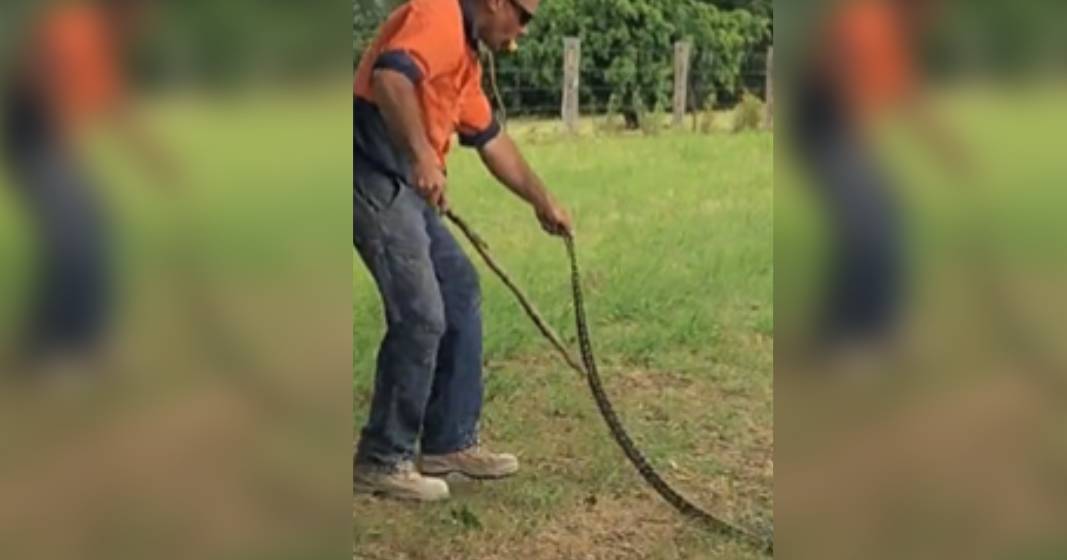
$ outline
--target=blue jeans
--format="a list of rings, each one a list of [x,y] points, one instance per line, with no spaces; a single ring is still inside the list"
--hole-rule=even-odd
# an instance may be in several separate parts
[[[374,392],[369,418],[362,431],[355,458],[355,463],[390,468],[415,456],[417,444],[426,454],[444,454],[467,448],[476,443],[483,400],[481,294],[476,270],[435,211],[405,181],[375,171],[357,157],[354,190],[354,245],[374,278],[384,304],[387,330],[378,352]]]
[[[111,255],[108,224],[103,207],[94,188],[74,158],[53,143],[40,142],[29,146],[7,146],[7,158],[16,188],[29,215],[36,239],[37,258],[34,291],[30,299],[28,323],[22,335],[21,350],[31,361],[53,352],[79,352],[91,350],[104,336],[111,309]]]
[[[890,179],[875,159],[872,148],[844,127],[832,127],[807,139],[805,153],[818,195],[826,208],[832,238],[830,280],[820,327],[822,337],[829,343],[877,338],[890,333],[896,325],[904,298],[905,244],[902,212]]]

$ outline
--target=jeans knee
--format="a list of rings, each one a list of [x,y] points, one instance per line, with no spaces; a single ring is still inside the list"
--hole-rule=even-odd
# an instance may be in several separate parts
[[[410,337],[422,342],[432,342],[436,344],[444,335],[447,329],[446,317],[443,305],[432,305],[426,304],[421,306],[411,307],[402,319],[404,330]]]
[[[479,277],[476,270],[473,265],[467,262],[465,266],[461,267],[457,275],[456,281],[458,291],[462,298],[474,306],[481,303],[481,289]]]
[[[461,265],[457,266],[450,270],[447,281],[449,285],[446,295],[450,309],[463,312],[480,310],[482,300],[480,280],[476,269],[468,260],[464,260]]]
[[[431,366],[436,358],[440,344],[444,337],[447,329],[444,312],[441,306],[419,307],[409,307],[394,321],[390,323],[387,338],[391,356],[424,366]]]

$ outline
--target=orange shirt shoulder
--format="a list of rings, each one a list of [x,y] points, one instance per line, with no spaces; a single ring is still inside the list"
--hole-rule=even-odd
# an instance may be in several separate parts
[[[372,104],[377,104],[371,82],[373,71],[384,68],[401,72],[415,84],[429,141],[435,150],[442,167],[453,137],[458,131],[462,144],[480,146],[500,131],[493,118],[490,105],[481,87],[482,70],[478,55],[476,39],[472,37],[471,14],[466,13],[461,0],[411,0],[393,12],[381,28],[375,40],[362,56],[354,81],[354,96]]]
[[[836,71],[841,77],[839,83],[848,102],[861,117],[869,117],[895,104],[907,96],[915,85],[915,69],[908,35],[901,19],[891,2],[884,0],[855,0],[848,3],[837,15],[830,30],[837,64],[843,65]]]
[[[78,2],[58,5],[45,13],[36,34],[33,46],[33,60],[40,66],[34,70],[40,73],[43,92],[53,110],[57,112],[65,125],[77,125],[97,113],[107,110],[119,102],[123,94],[121,66],[115,39],[101,10],[85,3]]]

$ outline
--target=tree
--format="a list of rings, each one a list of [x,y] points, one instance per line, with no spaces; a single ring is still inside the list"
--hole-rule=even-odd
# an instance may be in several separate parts
[[[629,100],[637,98],[643,105],[666,104],[670,94],[673,71],[673,42],[688,38],[693,44],[692,76],[702,93],[721,90],[733,95],[738,93],[743,62],[769,37],[769,20],[743,10],[722,10],[711,4],[697,0],[554,0],[544,3],[518,53],[498,60],[501,76],[521,72],[524,88],[512,93],[508,101],[512,107],[558,107],[560,102],[562,46],[562,36],[577,36],[582,39],[581,96],[598,108],[605,108],[611,94],[624,101],[623,112],[630,126],[636,126],[636,116]],[[703,95],[693,101],[703,104]]]
[[[689,38],[693,44],[692,74],[698,95],[692,101],[702,105],[707,94],[722,91],[726,100],[739,96],[743,63],[770,40],[769,0],[552,0],[543,3],[517,54],[498,57],[497,65],[500,77],[521,80],[521,88],[511,88],[506,101],[513,113],[556,111],[561,104],[563,37],[576,36],[582,39],[581,99],[603,110],[612,94],[624,102],[622,111],[631,127],[638,124],[631,99],[643,105],[668,104],[673,72],[673,42]],[[354,0],[354,45],[357,61],[380,23],[392,6],[392,0]],[[742,5],[758,11],[734,9]]]

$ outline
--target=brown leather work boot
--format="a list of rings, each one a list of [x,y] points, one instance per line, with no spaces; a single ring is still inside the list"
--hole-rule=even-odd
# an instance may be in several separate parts
[[[477,444],[467,449],[452,453],[441,455],[422,455],[420,459],[419,470],[424,474],[432,476],[443,476],[453,473],[459,473],[471,478],[482,479],[492,479],[510,476],[518,472],[519,468],[519,461],[513,454],[493,453]]]
[[[447,483],[443,480],[423,476],[415,470],[414,466],[410,461],[401,463],[392,471],[374,466],[356,464],[354,471],[354,490],[358,493],[369,493],[397,499],[420,501],[425,502],[443,500],[449,498],[449,489]]]

